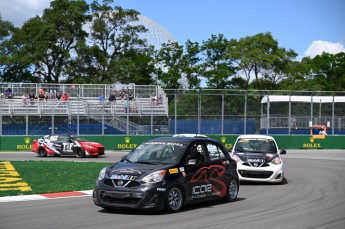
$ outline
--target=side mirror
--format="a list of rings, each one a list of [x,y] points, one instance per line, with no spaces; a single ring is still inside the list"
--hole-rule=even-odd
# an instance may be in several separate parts
[[[286,154],[286,150],[285,149],[281,149],[280,152],[280,154]]]

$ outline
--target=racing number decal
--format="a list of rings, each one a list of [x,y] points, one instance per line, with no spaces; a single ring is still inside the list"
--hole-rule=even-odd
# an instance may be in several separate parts
[[[227,188],[225,183],[217,178],[218,177],[222,176],[225,172],[225,168],[222,166],[217,165],[213,165],[208,167],[203,167],[198,170],[192,178],[192,182],[203,180],[205,181],[207,185],[205,186],[209,187],[211,184],[213,192],[221,197],[225,196]],[[216,187],[216,185],[212,185],[212,181],[214,184],[218,184],[219,188]],[[211,173],[207,174],[208,170]]]
[[[70,151],[72,149],[73,143],[63,143],[63,150],[66,151]]]

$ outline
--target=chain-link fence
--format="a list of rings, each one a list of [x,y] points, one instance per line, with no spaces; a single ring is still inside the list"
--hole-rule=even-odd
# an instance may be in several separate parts
[[[210,134],[309,134],[312,125],[326,125],[328,134],[335,135],[345,135],[345,92],[278,91],[234,90],[213,90],[209,89],[191,90],[164,90],[158,86],[150,85],[151,86],[128,84],[97,85],[85,84],[1,84],[0,119],[0,135],[41,135],[57,133],[65,133],[81,135],[111,135],[116,134],[137,135],[191,133]],[[67,93],[69,97],[67,101],[58,101],[53,93]],[[33,101],[28,98],[24,102],[23,95],[33,94],[37,97]],[[122,93],[128,93],[129,90],[133,91],[133,99],[128,97],[122,98]],[[38,96],[42,88],[47,97],[41,100]],[[112,93],[116,93],[116,101],[107,100]],[[162,101],[157,100],[157,95],[162,95]],[[13,93],[9,96],[9,87]]]

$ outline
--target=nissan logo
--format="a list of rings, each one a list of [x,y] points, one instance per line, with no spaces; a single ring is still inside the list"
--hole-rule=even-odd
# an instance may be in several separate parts
[[[121,180],[120,179],[117,183],[118,186],[122,186],[123,185],[123,181]]]

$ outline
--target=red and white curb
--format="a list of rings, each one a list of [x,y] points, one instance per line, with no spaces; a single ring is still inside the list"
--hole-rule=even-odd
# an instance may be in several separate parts
[[[94,190],[87,190],[83,191],[64,192],[54,193],[40,194],[28,195],[12,196],[0,197],[0,202],[12,202],[21,201],[40,200],[52,199],[63,198],[80,197],[87,196],[91,196],[93,191]]]

